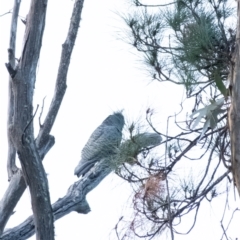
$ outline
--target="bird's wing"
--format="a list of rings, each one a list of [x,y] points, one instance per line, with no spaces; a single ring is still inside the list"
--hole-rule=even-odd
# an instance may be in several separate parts
[[[109,126],[105,127],[105,126],[98,129],[96,129],[90,137],[88,141],[84,147],[82,151],[82,159],[90,160],[93,159],[101,157],[109,154],[109,153],[113,148],[118,146],[118,142],[122,141],[121,140],[121,134],[117,129],[116,127]]]
[[[114,126],[103,126],[101,125],[93,132],[88,141],[82,150],[81,159],[78,165],[75,169],[75,175],[79,175],[77,176],[83,175],[92,167],[93,167],[96,162],[101,160],[102,159],[111,155],[115,153],[115,148],[119,145],[122,137],[122,133]]]

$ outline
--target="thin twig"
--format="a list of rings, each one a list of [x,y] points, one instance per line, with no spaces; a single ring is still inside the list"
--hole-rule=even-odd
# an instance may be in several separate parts
[[[142,4],[139,0],[135,0],[134,3],[137,5],[135,6],[148,7],[162,7],[175,4],[177,2],[174,2],[163,4],[150,5],[146,4]]]
[[[44,101],[46,97],[46,96],[43,98],[41,111],[39,117],[39,123],[40,129],[42,127],[41,120],[42,115],[44,107]]]
[[[5,13],[0,15],[0,17],[1,17],[10,13],[12,13],[12,9],[10,10],[9,11]]]
[[[117,230],[118,228],[119,223],[120,223],[123,218],[123,216],[121,216],[118,221],[116,225],[115,224],[115,229],[114,227],[117,237],[117,239],[120,240],[120,238]]]
[[[170,229],[171,235],[171,239],[174,240],[174,236],[172,222],[173,221],[172,216],[171,209],[170,194],[169,187],[168,176],[166,173],[166,179],[167,193],[168,209],[168,216]],[[168,141],[166,141],[165,148],[165,167],[167,170],[167,159],[168,145]],[[168,135],[169,119],[173,116],[169,116],[167,120],[167,124],[166,135],[167,137]]]

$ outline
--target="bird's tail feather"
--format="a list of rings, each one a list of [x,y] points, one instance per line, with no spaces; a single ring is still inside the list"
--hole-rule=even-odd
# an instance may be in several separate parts
[[[94,160],[89,160],[83,164],[79,164],[75,169],[74,174],[78,176],[79,178],[82,175],[83,176],[94,166],[97,161],[96,159],[92,159]]]

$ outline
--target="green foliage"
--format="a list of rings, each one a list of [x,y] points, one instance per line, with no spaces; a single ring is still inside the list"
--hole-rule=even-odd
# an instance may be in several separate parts
[[[124,18],[131,30],[132,44],[136,49],[144,54],[144,60],[150,70],[152,77],[160,81],[169,81],[186,86],[187,96],[190,97],[194,91],[198,91],[202,86],[210,83],[218,88],[221,94],[227,95],[225,84],[228,76],[231,63],[231,59],[235,41],[235,30],[227,24],[229,17],[232,17],[235,10],[228,6],[228,1],[216,0],[177,0],[175,4],[164,9],[158,9],[150,12],[144,8],[144,10]]]
[[[230,9],[226,8],[226,5],[219,2],[217,7],[213,1],[179,1],[178,2],[174,10],[168,11],[166,15],[167,22],[172,28],[175,34],[174,34],[176,49],[174,58],[179,60],[173,63],[180,63],[178,62],[186,63],[193,68],[195,72],[199,73],[204,80],[215,82],[217,87],[224,96],[226,96],[226,89],[223,83],[226,79],[228,74],[231,56],[230,47],[231,49],[231,38],[234,37],[227,34],[227,28],[224,24],[227,17],[229,17]],[[196,78],[195,80],[190,77],[187,81],[182,81],[187,83],[186,88],[189,89],[189,84],[196,84]],[[179,76],[189,76],[189,71],[180,67],[180,70],[184,73]],[[179,69],[179,64],[174,64],[174,67]]]
[[[112,159],[111,163],[113,168],[119,170],[119,168],[121,168],[123,163],[127,163],[131,165],[137,163],[138,155],[139,154],[147,149],[152,148],[157,146],[161,143],[162,139],[160,135],[156,133],[152,133],[144,132],[145,133],[140,133],[130,137],[131,138],[127,140],[122,143],[118,149],[116,156]]]
[[[227,84],[234,54],[236,38],[235,25],[230,23],[231,18],[235,17],[237,12],[228,5],[231,0],[178,0],[166,5],[162,4],[153,10],[146,7],[136,0],[137,12],[125,19],[131,31],[131,43],[143,56],[144,62],[154,80],[171,82],[186,87],[186,97],[193,99],[186,101],[188,105],[185,110],[185,98],[181,103],[181,111],[174,114],[174,129],[176,128],[180,131],[173,136],[167,132],[160,132],[157,125],[152,124],[151,111],[147,111],[147,121],[154,131],[164,137],[164,141],[159,144],[159,149],[164,147],[165,155],[154,157],[137,156],[140,148],[134,142],[132,138],[124,142],[121,146],[123,153],[118,162],[125,164],[117,169],[117,174],[134,185],[136,194],[135,196],[136,216],[144,220],[144,230],[148,224],[153,227],[141,235],[136,231],[134,223],[139,221],[132,220],[131,227],[136,235],[152,239],[159,233],[167,227],[172,231],[172,236],[178,232],[177,227],[183,216],[191,212],[195,215],[189,230],[193,228],[196,221],[199,207],[204,199],[210,201],[218,195],[218,184],[227,177],[231,178],[230,174],[231,164],[231,146],[229,136],[227,120],[227,110],[229,103]],[[197,167],[197,171],[203,170],[198,178],[194,174],[194,181],[182,175],[177,166],[189,167],[183,160],[188,160]],[[171,117],[168,117],[168,130],[172,131]],[[191,105],[192,114],[189,114],[189,102]],[[173,92],[169,88],[169,94],[174,97]],[[163,173],[160,178],[156,178],[158,173]],[[180,173],[179,182],[175,177]],[[157,187],[152,189],[147,187],[148,185]],[[156,189],[166,189],[157,193]],[[186,118],[182,119],[184,113]]]

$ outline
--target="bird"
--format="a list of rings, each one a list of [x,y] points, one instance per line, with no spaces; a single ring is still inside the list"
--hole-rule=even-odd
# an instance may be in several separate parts
[[[125,122],[124,121],[124,117],[121,112],[116,112],[110,115],[103,121],[101,125],[96,128],[83,148],[81,154],[81,159],[75,169],[74,174],[78,176],[78,177],[83,176],[98,162],[108,158],[115,155],[116,151],[120,144],[122,139],[122,130],[124,126]]]

